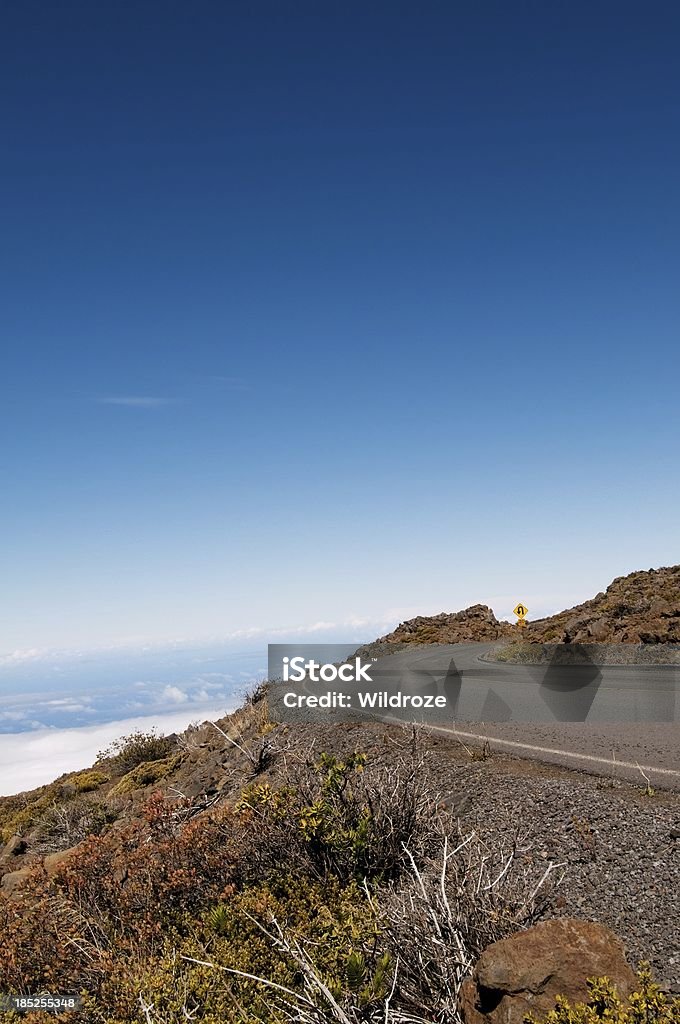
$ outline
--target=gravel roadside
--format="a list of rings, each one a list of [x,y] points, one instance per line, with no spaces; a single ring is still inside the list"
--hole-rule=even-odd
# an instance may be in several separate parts
[[[422,732],[427,778],[432,788],[459,819],[464,831],[475,829],[494,846],[510,846],[518,835],[533,857],[544,863],[563,863],[563,875],[546,916],[569,916],[602,922],[620,935],[632,967],[649,960],[656,978],[667,991],[680,992],[680,792],[659,789],[648,795],[641,779],[639,784],[501,753],[468,748],[461,741],[442,734]],[[411,743],[411,728],[354,723],[335,727],[321,724],[303,729],[308,753],[326,751],[344,755],[350,750],[373,751],[379,759],[390,758],[390,748],[404,753]]]
[[[453,794],[461,823],[497,840],[511,841],[518,832],[536,857],[565,864],[564,875],[549,916],[572,916],[600,921],[613,929],[622,938],[632,965],[648,959],[665,988],[680,992],[680,794],[659,791],[646,796],[643,787],[494,754],[483,760],[462,759],[450,742],[434,740],[428,769],[438,790]]]

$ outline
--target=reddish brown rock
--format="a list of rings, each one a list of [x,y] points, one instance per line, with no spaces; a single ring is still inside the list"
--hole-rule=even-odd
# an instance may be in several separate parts
[[[476,641],[491,641],[513,635],[513,628],[508,622],[499,622],[490,608],[484,605],[479,604],[455,613],[443,613],[429,617],[420,616],[402,623],[391,633],[381,638],[379,642],[388,643],[452,643]]]
[[[680,565],[630,573],[628,576],[616,578],[606,589],[591,600],[547,618],[530,622],[525,639],[537,642],[557,642],[586,643],[590,641],[613,643],[677,643],[680,639]]]
[[[472,976],[462,985],[460,1009],[466,1024],[522,1024],[526,1014],[532,1013],[540,1017],[555,1007],[555,996],[562,994],[572,1001],[585,1001],[589,995],[586,980],[590,977],[608,976],[622,996],[628,995],[635,985],[635,975],[627,962],[622,944],[616,935],[606,927],[597,923],[568,918],[562,918],[541,923],[532,928],[495,943],[486,949],[478,961]]]
[[[77,847],[72,847],[67,849],[54,852],[44,857],[43,865],[45,870],[49,876],[53,875],[59,866],[70,857]]]

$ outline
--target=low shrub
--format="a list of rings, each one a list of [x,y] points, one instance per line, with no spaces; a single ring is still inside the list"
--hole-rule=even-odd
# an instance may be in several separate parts
[[[141,788],[155,783],[171,774],[181,763],[185,756],[182,752],[167,757],[151,761],[145,761],[139,764],[125,775],[111,790],[109,796],[113,798],[133,792]]]
[[[45,854],[62,850],[75,846],[88,836],[100,833],[107,823],[107,812],[102,804],[84,797],[76,797],[63,803],[54,803],[46,809],[37,821],[34,828],[34,837],[31,847],[33,851]]]
[[[93,769],[83,770],[68,777],[67,782],[73,785],[78,793],[83,793],[90,792],[96,789],[110,781],[110,775],[104,772]]]
[[[137,730],[116,740],[107,748],[99,753],[97,759],[97,765],[104,763],[113,774],[126,774],[138,765],[148,761],[156,761],[167,757],[176,745],[176,739],[158,734],[153,730],[147,732]]]
[[[23,835],[32,830],[45,814],[51,814],[55,805],[65,805],[80,794],[94,791],[111,779],[106,772],[91,769],[64,776],[55,782],[27,793],[0,799],[0,841],[6,843],[16,834]]]
[[[47,789],[38,796],[28,800],[24,797],[18,798],[15,804],[10,804],[6,809],[0,830],[0,837],[4,843],[9,842],[13,835],[21,835],[25,833],[48,807],[52,804],[54,797],[51,789]]]
[[[537,895],[545,865],[520,856],[516,847],[504,853],[486,848],[474,833],[463,837],[439,808],[439,795],[428,787],[422,755],[414,739],[411,749],[375,754],[321,755],[314,763],[288,759],[271,781],[249,786],[237,806],[219,805],[186,821],[185,803],[154,794],[128,826],[85,838],[73,854],[48,875],[39,869],[10,900],[0,895],[0,991],[88,991],[85,1009],[68,1019],[74,1024],[183,1024],[188,1018],[204,1024],[283,1024],[323,1024],[331,1020],[348,1024],[399,1024],[437,1021],[458,1024],[456,1001],[459,983],[482,945],[530,922],[538,910]],[[156,759],[167,764],[177,755]]]
[[[296,941],[313,947],[317,968],[329,988],[339,994],[352,990],[362,993],[359,997],[367,1001],[381,979],[379,966],[360,952],[376,943],[375,915],[365,893],[357,886],[342,887],[336,881],[324,885],[303,878],[283,876],[266,884],[247,886],[240,892],[230,893],[195,920],[171,933],[153,961],[140,959],[124,964],[119,962],[98,993],[96,1003],[107,1006],[115,1019],[136,1020],[140,1005],[146,1006],[151,1020],[169,1024],[184,1024],[189,1013],[202,1022],[283,1021],[269,999],[266,986],[244,975],[259,976],[292,990],[300,989],[302,979],[298,965],[277,941],[277,926]]]
[[[295,784],[274,789],[267,783],[247,787],[237,807],[256,823],[258,840],[250,861],[255,877],[264,878],[283,863],[295,864],[309,875],[322,878],[332,875],[345,882],[395,879],[409,863],[405,848],[418,860],[434,849],[441,835],[441,824],[437,798],[426,786],[422,760],[418,754],[391,762],[368,761],[363,753],[354,753],[342,760],[330,754],[323,754],[314,765],[301,765],[295,772]]]

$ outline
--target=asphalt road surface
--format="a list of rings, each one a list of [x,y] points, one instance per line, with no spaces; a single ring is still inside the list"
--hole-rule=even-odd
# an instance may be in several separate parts
[[[458,644],[402,652],[380,660],[381,671],[400,669],[406,674],[445,676],[458,672],[462,685],[454,724],[439,724],[433,727],[458,737],[463,743],[488,741],[491,748],[526,757],[634,780],[646,785],[643,775],[647,775],[652,785],[680,789],[680,671],[677,667],[655,666],[601,666],[579,669],[566,666],[551,670],[550,689],[541,694],[547,666],[520,666],[482,661],[495,644]],[[568,711],[567,704],[574,698],[573,675],[580,693],[586,696],[575,710],[583,712],[592,696],[586,722],[555,721],[550,711]],[[489,721],[483,717],[484,701],[493,713],[494,702],[487,697],[491,690],[524,721]]]
[[[450,735],[468,746],[487,742],[493,750],[660,787],[680,790],[680,669],[676,666],[521,666],[484,661],[494,644],[467,643],[406,650],[376,660],[371,670],[372,684],[352,684],[356,690],[446,696],[445,710],[420,713],[420,720],[431,729]],[[353,695],[351,712],[336,709],[326,712],[299,709],[282,715],[289,721],[339,720],[417,721],[419,713],[407,708],[358,709]],[[309,695],[325,692],[339,685],[306,681],[288,689]]]

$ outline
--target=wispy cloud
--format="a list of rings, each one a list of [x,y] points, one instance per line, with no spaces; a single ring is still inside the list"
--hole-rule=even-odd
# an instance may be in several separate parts
[[[131,408],[146,409],[159,409],[176,403],[176,400],[168,397],[137,395],[114,395],[110,396],[104,396],[97,399],[98,404],[112,405]]]
[[[50,657],[50,652],[43,649],[32,648],[30,649],[17,650],[4,654],[0,654],[0,667],[6,665],[11,666],[43,659]]]
[[[60,712],[69,713],[83,711],[94,712],[90,705],[90,698],[86,696],[80,698],[68,697],[53,699],[42,702],[42,707],[52,712]]]
[[[94,658],[161,654],[176,651],[194,651],[196,664],[213,663],[216,655],[211,654],[209,658],[200,657],[201,652],[214,646],[263,641],[263,645],[281,639],[290,640],[311,635],[328,634],[329,642],[337,633],[342,637],[338,642],[369,639],[395,627],[399,622],[419,614],[434,614],[443,610],[439,607],[425,608],[421,606],[389,608],[380,616],[366,617],[354,614],[336,621],[322,621],[275,626],[256,625],[227,632],[169,637],[131,636],[104,643],[87,643],[79,648],[27,648],[0,652],[0,671],[16,669],[24,663],[52,662],[59,668],[60,664]],[[150,681],[133,684],[139,687],[156,684]],[[201,682],[209,674],[201,673]],[[222,677],[223,673],[211,673],[217,677]]]

